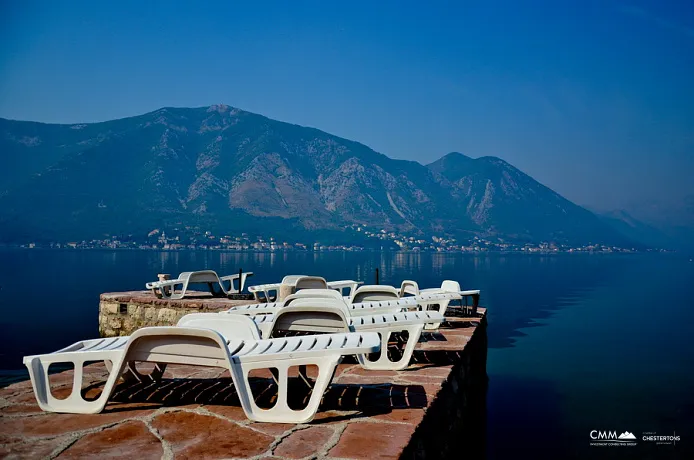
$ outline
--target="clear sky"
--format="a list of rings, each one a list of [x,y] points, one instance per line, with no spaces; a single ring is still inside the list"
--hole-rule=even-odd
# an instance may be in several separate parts
[[[0,1],[0,117],[62,123],[98,121],[140,114],[165,106],[200,106],[224,103],[284,121],[310,126],[361,142],[389,156],[428,163],[453,150],[473,156],[498,155],[580,205],[613,209],[649,199],[677,200],[694,190],[694,1],[554,1],[364,2],[237,1],[211,2],[137,1]]]

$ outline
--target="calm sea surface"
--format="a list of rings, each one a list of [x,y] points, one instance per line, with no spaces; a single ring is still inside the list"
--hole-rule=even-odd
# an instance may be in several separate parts
[[[404,278],[416,279],[421,287],[438,286],[443,279],[458,279],[464,289],[482,289],[481,305],[488,307],[488,377],[486,429],[488,458],[518,458],[520,451],[532,458],[694,458],[694,261],[677,255],[469,255],[390,253],[264,253],[0,250],[0,383],[23,375],[21,356],[56,350],[74,341],[97,336],[98,299],[101,292],[143,289],[146,281],[155,280],[157,274],[209,268],[228,275],[240,269],[256,272],[250,284],[276,282],[287,274],[318,274],[330,279],[354,279],[372,283],[375,269],[379,267],[381,283],[398,285]],[[637,447],[590,447],[590,430],[629,431],[640,439]],[[644,432],[681,436],[676,446],[642,442]]]

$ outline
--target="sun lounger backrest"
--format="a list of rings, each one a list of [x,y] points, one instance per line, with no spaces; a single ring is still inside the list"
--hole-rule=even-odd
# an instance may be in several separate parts
[[[346,317],[349,317],[349,310],[348,306],[343,299],[329,298],[318,298],[312,297],[310,298],[304,298],[296,299],[292,302],[291,306],[303,306],[328,307],[332,307],[340,309],[344,313]]]
[[[295,292],[304,289],[328,289],[327,283],[325,279],[321,277],[310,276],[306,276],[297,279],[295,285]]]
[[[249,317],[245,315],[222,315],[206,313],[194,313],[183,316],[178,322],[177,327],[186,327],[212,329],[218,332],[227,340],[238,339],[246,340],[250,339],[255,340],[260,340],[260,335],[256,323]]]
[[[297,279],[302,278],[308,276],[306,275],[288,275],[282,278],[281,284],[286,284],[293,285],[295,284]]]
[[[352,303],[356,303],[368,301],[399,299],[399,290],[391,286],[383,285],[364,285],[357,288],[351,300]]]
[[[419,291],[418,282],[411,280],[404,280],[401,285],[399,296],[403,297],[407,294],[415,295],[419,295]]]
[[[123,364],[132,361],[143,361],[173,364],[183,364],[218,367],[226,367],[228,355],[236,352],[243,344],[243,340],[225,338],[217,331],[206,328],[174,327],[145,327],[134,332],[130,337],[126,352],[123,358]]]
[[[282,308],[276,315],[271,329],[271,333],[278,331],[297,331],[325,333],[330,333],[349,332],[349,316],[346,312],[346,305],[333,302],[325,303],[323,299],[314,299],[314,303],[307,299],[301,299],[289,306]]]
[[[450,280],[444,280],[442,283],[441,288],[443,291],[450,292],[460,292],[461,290],[460,284],[456,281]]]
[[[219,283],[219,277],[215,271],[207,270],[199,271],[192,272],[189,276],[189,283],[199,283],[212,282]]]
[[[313,298],[329,299],[343,301],[342,295],[338,292],[333,290],[327,289],[304,289],[300,291],[290,295],[285,298],[284,303],[286,306],[298,299]]]

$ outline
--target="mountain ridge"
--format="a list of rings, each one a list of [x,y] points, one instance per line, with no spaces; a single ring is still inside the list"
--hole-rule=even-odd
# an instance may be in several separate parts
[[[197,225],[234,229],[266,225],[277,232],[341,231],[355,224],[420,234],[483,235],[531,241],[548,241],[624,243],[627,239],[586,210],[574,204],[498,157],[473,158],[454,151],[427,165],[415,161],[393,159],[365,145],[309,127],[279,121],[223,104],[194,108],[163,108],[136,116],[94,123],[52,124],[0,119],[0,145],[9,167],[0,176],[0,224],[13,239],[38,235],[50,238],[141,231],[167,225]]]

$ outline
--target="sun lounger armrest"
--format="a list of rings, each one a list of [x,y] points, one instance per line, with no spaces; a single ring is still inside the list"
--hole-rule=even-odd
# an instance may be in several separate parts
[[[149,289],[154,289],[164,287],[169,287],[182,283],[182,281],[178,279],[174,280],[166,280],[162,281],[150,282],[146,283],[146,288]]]
[[[239,280],[239,286],[238,292],[242,292],[245,286],[246,279],[251,276],[253,276],[253,272],[243,272],[242,271],[240,281],[239,278],[239,274],[235,274],[231,275],[223,276],[219,278],[221,283],[228,281],[230,282],[232,290],[233,288],[233,282]]]
[[[239,279],[239,275],[237,274],[232,274],[234,275],[229,275],[220,277],[220,280],[225,281],[231,280],[235,280]],[[242,276],[243,278],[251,276],[253,276],[253,272],[242,272]]]
[[[339,280],[337,281],[331,281],[327,283],[329,289],[337,290],[342,293],[343,288],[349,288],[349,297],[351,297],[354,292],[360,284],[364,283],[352,280]]]
[[[280,288],[282,284],[276,283],[271,283],[269,284],[265,284],[249,286],[249,291],[253,292],[257,291],[270,290],[276,290]]]

